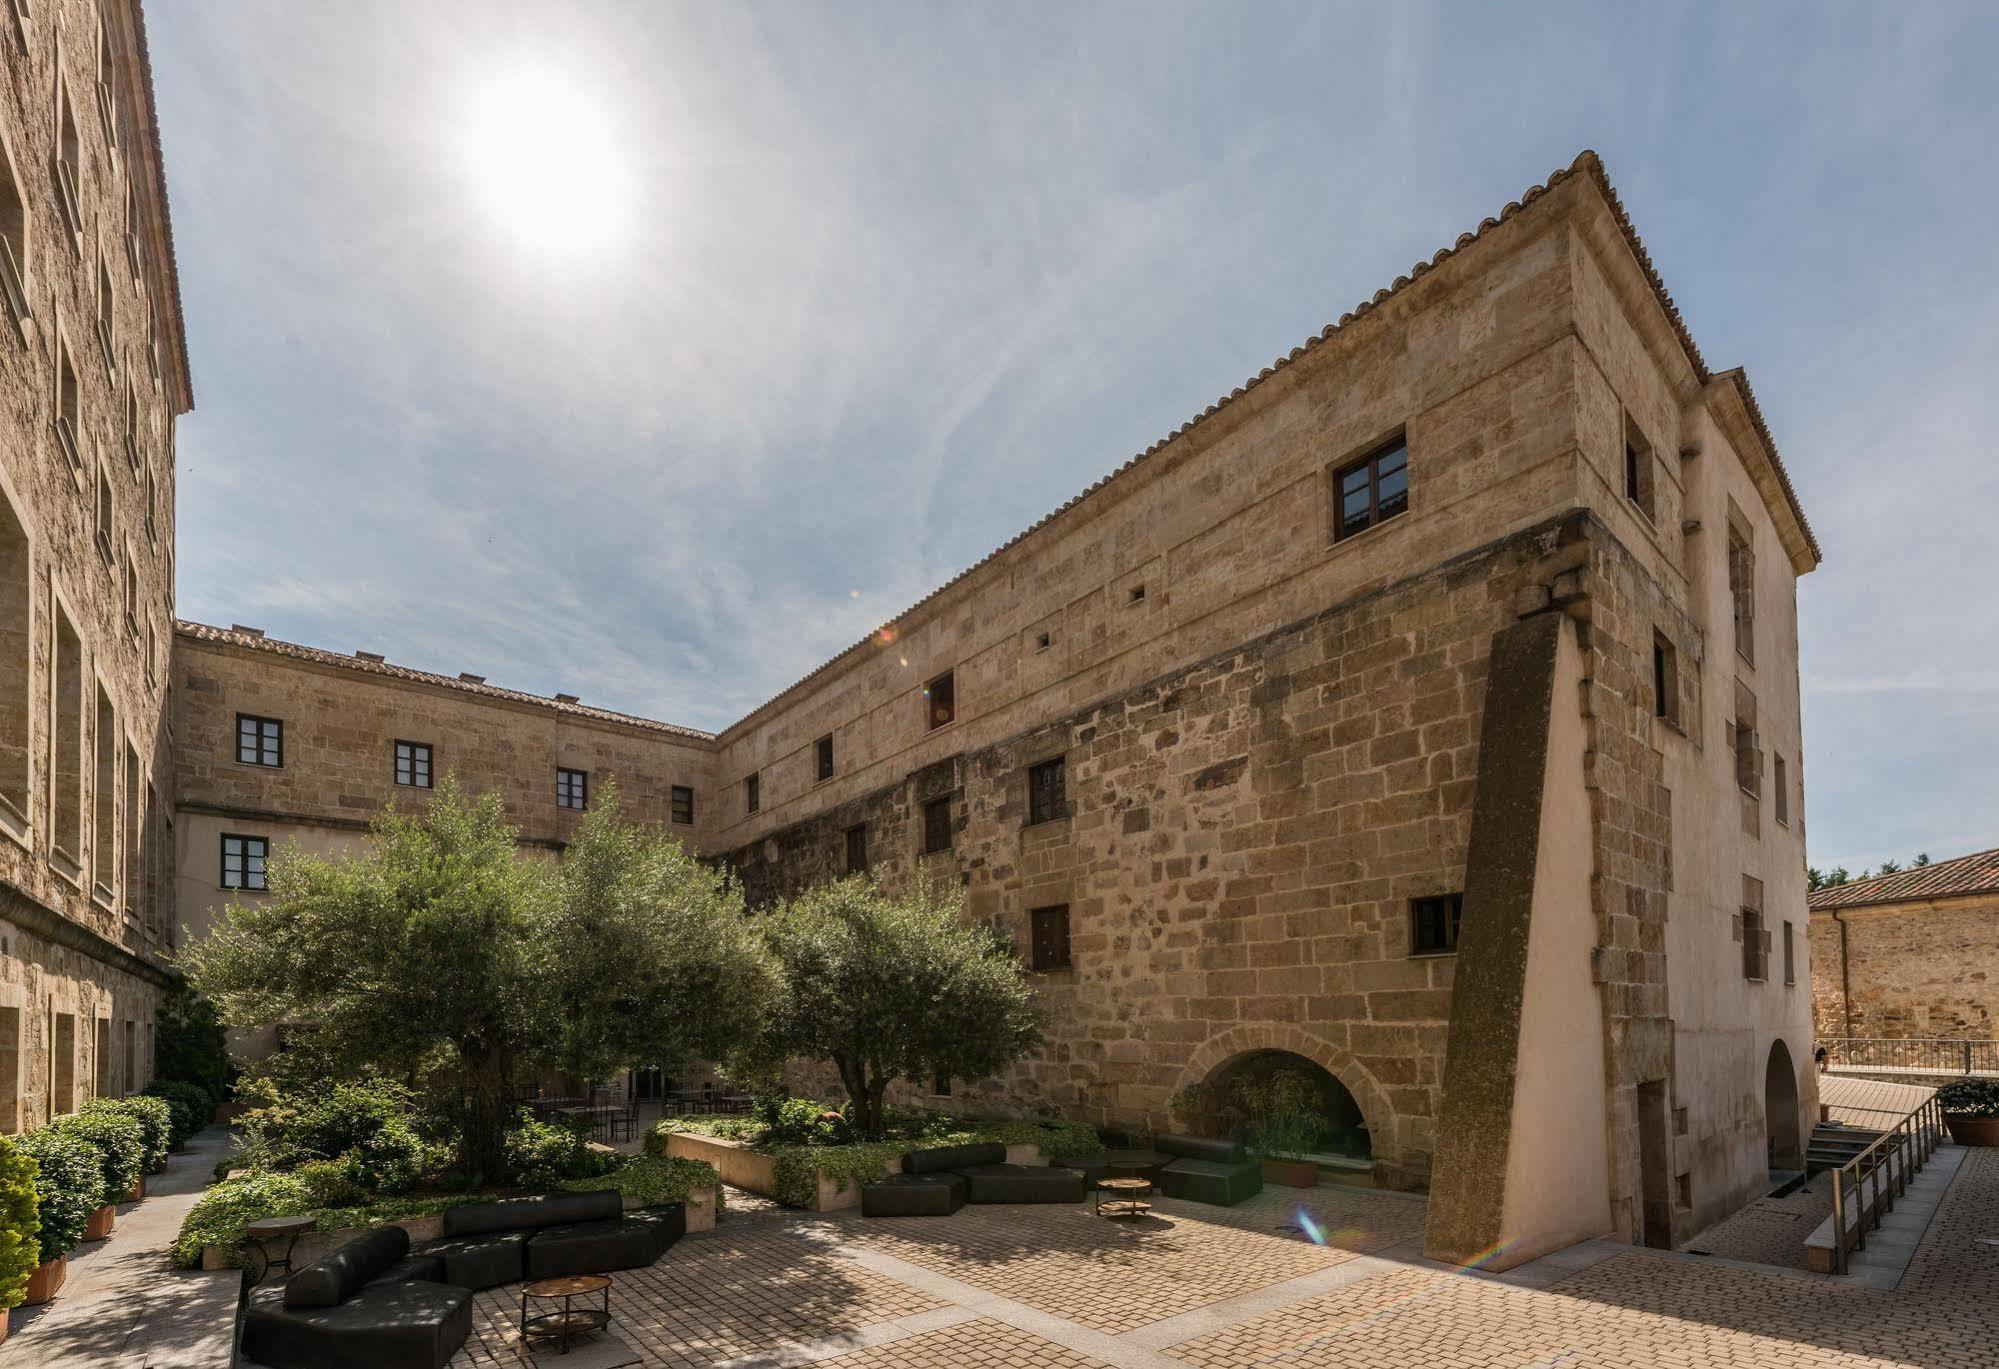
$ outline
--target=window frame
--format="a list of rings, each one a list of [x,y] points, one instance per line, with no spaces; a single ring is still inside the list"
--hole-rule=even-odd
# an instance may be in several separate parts
[[[252,834],[224,832],[219,837],[218,887],[233,892],[268,892],[269,838]],[[239,879],[243,882],[229,884],[229,845],[232,841],[241,843]],[[248,883],[251,876],[252,843],[261,850],[254,856],[263,866],[257,873],[258,883]]]
[[[1024,827],[1034,827],[1066,819],[1070,816],[1066,790],[1066,752],[1029,765],[1026,769],[1027,801],[1027,817]],[[1040,781],[1039,776],[1052,768],[1058,780],[1053,786],[1045,786]],[[1052,789],[1053,800],[1044,800],[1044,795]]]
[[[1464,895],[1462,891],[1449,891],[1444,893],[1413,897],[1409,901],[1409,954],[1412,958],[1449,956],[1457,954],[1460,949]],[[1426,926],[1441,933],[1438,944],[1426,945]],[[1441,920],[1432,922],[1429,918],[1441,913]]]
[[[397,738],[392,743],[394,782],[398,787],[421,789],[433,789],[435,778],[434,751],[432,744]],[[419,758],[421,762],[422,779],[417,778]],[[409,780],[404,778],[406,758]],[[409,752],[408,758],[403,754],[406,748]]]
[[[236,719],[235,754],[237,764],[266,768],[284,769],[284,719],[237,712]],[[245,759],[243,731],[245,723],[257,724],[252,758]],[[276,728],[274,745],[268,749],[265,745],[266,739],[264,731],[266,727]],[[264,759],[266,754],[275,755],[273,760]]]
[[[761,807],[760,782],[760,772],[754,772],[745,777],[745,816],[757,814]]]
[[[559,810],[580,812],[588,810],[589,774],[587,770],[558,765],[556,780],[556,805]]]
[[[1680,709],[1677,649],[1664,634],[1655,630],[1653,641],[1653,664],[1654,716],[1677,727],[1680,723]]]
[[[1410,455],[1406,432],[1400,432],[1376,445],[1359,457],[1343,462],[1331,468],[1330,489],[1334,545],[1338,544],[1377,528],[1409,512],[1413,506],[1413,482],[1410,476]],[[1367,472],[1368,511],[1366,524],[1349,529],[1345,511],[1345,484],[1348,477],[1360,471]],[[1404,476],[1400,507],[1384,515],[1381,511],[1380,485],[1383,473],[1380,468],[1382,458],[1399,451],[1403,462],[1398,469],[1385,472],[1390,476],[1400,473]]]
[[[926,732],[933,732],[953,724],[956,719],[955,684],[955,668],[944,672],[924,685],[921,695],[925,702],[925,714]],[[943,698],[941,708],[938,701],[940,684]]]
[[[863,822],[849,826],[843,830],[843,856],[844,874],[851,875],[864,873],[870,868],[867,846],[867,824]]]
[[[816,783],[822,783],[834,778],[837,771],[836,761],[833,744],[834,740],[833,735],[829,733],[815,740],[815,759]]]
[[[923,825],[922,830],[923,841],[921,854],[928,856],[951,851],[954,847],[952,802],[949,795],[927,800],[922,806]],[[942,843],[935,840],[935,815],[942,812]]]
[[[1029,943],[1028,967],[1032,973],[1043,974],[1074,968],[1069,903],[1042,905],[1030,910],[1028,923]],[[1059,929],[1059,959],[1054,957],[1056,937],[1052,933],[1044,936],[1044,928]]]
[[[694,792],[691,786],[674,785],[669,787],[669,816],[672,823],[679,825],[693,825],[695,821]],[[684,809],[682,803],[683,795],[685,800]]]

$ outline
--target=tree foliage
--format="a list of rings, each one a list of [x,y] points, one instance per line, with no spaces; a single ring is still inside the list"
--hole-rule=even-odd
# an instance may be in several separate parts
[[[92,1212],[111,1199],[106,1196],[99,1152],[83,1139],[59,1129],[44,1127],[16,1139],[16,1148],[36,1163],[35,1184],[39,1218],[40,1264],[67,1254],[79,1243]]]
[[[186,1081],[207,1090],[217,1105],[228,1098],[237,1070],[229,1054],[226,1033],[214,1005],[201,998],[184,981],[176,983],[162,1001],[156,1013],[155,1050],[155,1076],[160,1079]]]
[[[37,1169],[35,1161],[6,1138],[0,1136],[0,1317],[6,1316],[6,1309],[19,1305],[25,1296],[27,1281],[41,1261],[39,1204],[35,1184]]]
[[[892,895],[864,879],[855,878],[811,889],[777,908],[762,924],[766,946],[780,968],[781,986],[760,1045],[764,1062],[795,1056],[832,1061],[852,1101],[853,1124],[865,1136],[881,1135],[887,1089],[896,1079],[979,1078],[998,1073],[1028,1053],[1041,1041],[1038,1004],[1015,947],[989,929],[964,922],[956,889]]]
[[[1920,869],[1931,864],[1932,860],[1928,852],[1921,852],[1906,866],[1894,859],[1884,860],[1877,870],[1863,869],[1855,875],[1842,865],[1825,870],[1815,866],[1807,866],[1808,891],[1812,892],[1900,872],[1905,869]]]
[[[740,929],[740,896],[663,836],[635,828],[619,816],[616,793],[606,789],[560,865],[520,854],[496,792],[472,799],[447,775],[420,816],[384,809],[366,852],[325,858],[287,847],[269,863],[269,898],[229,908],[209,936],[186,951],[187,977],[235,1025],[299,1024],[297,1055],[332,1079],[369,1071],[443,1090],[436,1103],[458,1136],[459,1166],[473,1181],[505,1174],[510,1085],[531,1070],[568,1067],[597,1078],[639,1064],[680,1065],[679,1050],[728,1050],[755,1009],[739,1000],[763,981],[757,947]]]

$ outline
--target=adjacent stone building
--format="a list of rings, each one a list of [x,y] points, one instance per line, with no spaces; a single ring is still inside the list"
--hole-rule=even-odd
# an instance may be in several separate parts
[[[21,1132],[96,1095],[134,1091],[150,1079],[155,1008],[170,979],[161,957],[174,937],[171,899],[172,733],[164,714],[173,623],[174,419],[192,404],[142,17],[130,0],[41,0],[0,8],[0,394],[0,1132]]]
[[[740,873],[753,901],[863,868],[887,882],[958,881],[973,915],[1010,935],[1039,977],[1051,1024],[1046,1048],[1002,1080],[936,1080],[961,1106],[1042,1109],[1105,1124],[1162,1128],[1186,1086],[1287,1062],[1318,1079],[1344,1148],[1386,1185],[1429,1189],[1432,1252],[1504,1265],[1594,1234],[1669,1245],[1759,1194],[1771,1168],[1794,1164],[1813,1099],[1795,587],[1820,554],[1743,373],[1710,370],[1692,341],[1594,155],[1589,153],[898,618],[716,736],[264,638],[183,623],[174,653],[180,903],[190,911],[253,891],[271,842],[342,845],[422,767],[502,791],[529,841],[555,847],[603,777]]]
[[[1817,1034],[1830,1038],[1992,1040],[1999,1037],[1999,850],[1990,850],[1812,892],[1809,899],[1813,993]]]

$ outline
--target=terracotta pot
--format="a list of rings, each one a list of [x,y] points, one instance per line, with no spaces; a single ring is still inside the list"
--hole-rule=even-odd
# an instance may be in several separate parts
[[[54,1298],[66,1280],[67,1260],[66,1254],[39,1265],[29,1278],[23,1305],[37,1305],[45,1303]]]
[[[135,1203],[143,1201],[146,1195],[146,1176],[141,1175],[135,1182],[131,1190],[120,1200],[124,1203]]]
[[[1307,1188],[1316,1186],[1318,1182],[1318,1169],[1315,1162],[1264,1158],[1261,1162],[1263,1176],[1266,1182],[1295,1187]]]
[[[1999,1118],[1967,1115],[1945,1112],[1944,1120],[1952,1138],[1957,1144],[1969,1146],[1999,1146]]]
[[[4,1343],[10,1328],[11,1314],[11,1309],[0,1309],[0,1343]]]
[[[84,1242],[94,1242],[106,1239],[111,1235],[115,1225],[116,1209],[114,1204],[105,1204],[94,1211],[86,1224],[82,1237]]]

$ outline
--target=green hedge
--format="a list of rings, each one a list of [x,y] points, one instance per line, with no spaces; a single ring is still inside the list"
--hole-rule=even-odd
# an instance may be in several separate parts
[[[5,1318],[7,1309],[21,1304],[29,1277],[41,1262],[39,1202],[36,1189],[37,1163],[5,1137],[0,1137],[0,1318]]]
[[[122,1203],[144,1172],[145,1146],[140,1124],[129,1114],[107,1110],[86,1110],[56,1118],[48,1128],[66,1133],[90,1145],[97,1152],[102,1178],[103,1204]]]
[[[259,1173],[225,1181],[208,1189],[187,1215],[173,1246],[173,1261],[178,1268],[198,1268],[204,1246],[215,1245],[225,1249],[232,1265],[242,1266],[243,1229],[251,1221],[274,1216],[314,1216],[316,1229],[323,1232],[391,1225],[436,1214],[455,1204],[504,1196],[496,1193],[472,1192],[437,1197],[388,1199],[371,1203],[351,1201],[358,1193],[344,1185],[337,1165],[308,1165],[293,1173]]]
[[[696,1188],[711,1188],[715,1191],[717,1212],[721,1212],[723,1191],[718,1172],[708,1162],[687,1158],[646,1155],[634,1158],[606,1174],[571,1180],[561,1186],[568,1191],[583,1192],[610,1189],[649,1205],[686,1201],[689,1192]]]
[[[145,1094],[163,1099],[169,1104],[172,1114],[172,1146],[177,1148],[208,1125],[218,1106],[218,1098],[202,1085],[178,1079],[163,1078],[156,1080],[144,1090]]]
[[[1946,1112],[1983,1118],[1999,1118],[1999,1081],[1979,1079],[1966,1079],[1949,1083],[1938,1089],[1936,1095],[1938,1103]]]
[[[82,1112],[102,1111],[129,1117],[137,1124],[142,1137],[142,1173],[156,1173],[164,1168],[172,1143],[173,1118],[171,1105],[161,1098],[143,1095],[134,1095],[122,1098],[96,1098],[85,1103]]]
[[[35,1183],[40,1224],[40,1264],[64,1255],[76,1247],[91,1213],[104,1204],[102,1164],[97,1150],[87,1142],[65,1131],[45,1127],[17,1139],[16,1147],[37,1164]]]

